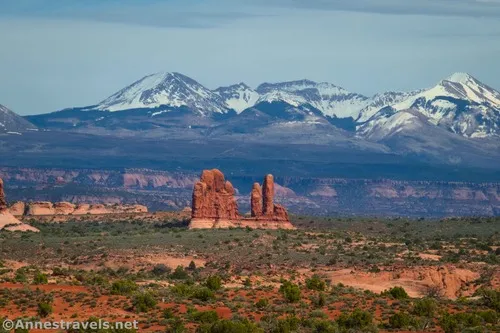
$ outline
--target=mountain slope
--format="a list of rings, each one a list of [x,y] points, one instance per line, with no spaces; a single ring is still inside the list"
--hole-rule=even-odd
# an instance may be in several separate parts
[[[119,111],[131,109],[150,108],[154,108],[162,106],[177,107],[185,106],[197,112],[201,115],[208,115],[216,113],[222,114],[228,112],[228,108],[221,97],[196,81],[186,76],[179,73],[157,73],[145,77],[137,81],[114,94],[98,104],[97,108],[101,110],[114,111]]]
[[[351,93],[344,89],[329,83],[318,83],[308,80],[301,80],[278,83],[265,83],[260,85],[256,90],[260,95],[259,102],[267,102],[282,101],[294,106],[308,104],[321,111],[324,115],[332,117],[343,118],[351,117],[357,119],[362,108],[368,104],[369,99],[365,96],[355,93]]]
[[[391,109],[395,112],[411,109],[417,111],[423,115],[432,123],[460,135],[471,138],[494,136],[500,136],[500,93],[469,75],[464,73],[456,73],[441,81],[434,87],[420,92],[392,105]],[[374,119],[379,119],[380,115],[376,115]],[[387,115],[383,108],[382,113]]]
[[[390,108],[386,108],[375,116],[368,122],[358,128],[357,135],[371,141],[386,145],[395,153],[412,156],[418,156],[420,160],[434,163],[449,164],[454,166],[467,165],[482,166],[494,163],[500,159],[500,142],[493,138],[486,138],[479,140],[471,140],[451,132],[430,122],[428,118],[417,110],[411,110],[396,111]]]
[[[226,87],[221,87],[217,88],[214,92],[221,97],[224,101],[227,107],[234,110],[239,113],[246,109],[255,105],[260,97],[258,93],[247,85],[243,83],[233,85]]]
[[[0,104],[0,133],[15,133],[24,132],[28,130],[36,130],[36,127],[32,124],[6,107]]]

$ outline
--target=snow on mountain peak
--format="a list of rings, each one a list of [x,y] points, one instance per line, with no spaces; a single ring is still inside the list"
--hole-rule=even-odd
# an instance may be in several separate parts
[[[221,87],[217,88],[214,92],[218,95],[224,100],[227,107],[234,110],[239,113],[246,109],[255,105],[259,97],[258,93],[247,85],[242,82],[241,83],[232,85],[227,87]]]
[[[119,111],[128,109],[147,108],[153,108],[161,106],[177,107],[186,106],[195,110],[202,114],[217,113],[226,113],[227,109],[222,98],[196,81],[182,74],[175,72],[171,73],[167,72],[162,72],[146,76],[121,90],[101,102],[98,106],[99,109],[111,111]]]
[[[444,79],[447,81],[464,84],[471,80],[475,80],[470,74],[463,72],[457,72]]]
[[[352,117],[354,119],[358,118],[359,112],[367,103],[368,98],[362,95],[351,93],[343,88],[337,86],[333,84],[325,82],[318,83],[313,81],[304,79],[305,80],[292,81],[277,83],[265,83],[260,85],[256,90],[261,96],[259,101],[273,102],[274,101],[283,101],[294,106],[309,104],[321,111],[328,116],[342,118]]]

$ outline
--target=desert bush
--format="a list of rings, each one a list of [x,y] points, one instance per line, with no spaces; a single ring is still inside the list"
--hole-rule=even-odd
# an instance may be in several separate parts
[[[130,280],[120,280],[113,282],[113,283],[111,287],[111,294],[116,295],[129,295],[133,292],[137,290],[137,286],[136,283]]]
[[[182,266],[177,266],[173,273],[169,276],[173,279],[182,280],[189,278],[189,275]]]
[[[321,293],[319,293],[316,297],[312,297],[311,302],[312,300],[312,304],[313,304],[317,307],[322,307],[326,305],[326,298],[325,294]]]
[[[283,295],[286,301],[290,302],[291,303],[297,302],[300,300],[301,296],[301,292],[299,286],[290,282],[285,280],[282,284],[279,290]]]
[[[199,323],[205,324],[209,324],[214,323],[219,319],[216,311],[212,310],[206,311],[196,311],[196,310],[189,314],[189,315],[192,321]]]
[[[215,298],[214,292],[210,289],[206,287],[198,287],[193,289],[192,298],[194,298],[203,301],[207,301]]]
[[[498,312],[500,312],[500,290],[496,290],[488,289],[481,288],[476,294],[481,297],[481,301],[483,305],[494,310]]]
[[[269,303],[268,299],[264,298],[263,299],[259,299],[255,304],[255,305],[258,309],[262,309],[266,308],[269,304]]]
[[[351,313],[345,313],[344,311],[338,319],[337,322],[340,328],[347,329],[360,330],[363,332],[367,332],[376,331],[376,327],[373,323],[373,318],[372,314],[366,311],[362,310],[358,308]]]
[[[264,331],[258,327],[258,326],[245,319],[246,320],[218,320],[217,322],[210,324],[201,325],[197,328],[196,332],[201,333],[260,333]]]
[[[158,276],[162,276],[168,274],[170,274],[171,270],[171,268],[163,264],[158,264],[153,267],[152,271],[151,271],[153,275]]]
[[[404,329],[414,325],[415,320],[412,316],[408,314],[403,312],[399,312],[392,315],[389,319],[389,327],[395,329]]]
[[[211,290],[215,291],[219,290],[222,286],[222,279],[217,275],[214,275],[210,276],[206,279],[205,286]]]
[[[405,290],[404,288],[398,286],[388,289],[381,294],[386,295],[388,295],[395,299],[401,300],[403,299],[407,299],[410,297],[409,296]]]
[[[436,301],[430,298],[424,298],[418,300],[414,303],[413,310],[413,314],[423,317],[433,318],[436,310],[437,310],[437,305]]]
[[[135,294],[132,300],[132,303],[136,312],[146,312],[156,306],[157,302],[152,294],[148,292],[142,292]]]
[[[51,305],[48,303],[42,302],[37,304],[37,312],[40,317],[44,318],[48,316],[52,313],[53,310]]]
[[[28,282],[28,281],[25,270],[24,268],[20,268],[16,270],[16,273],[14,279],[17,282],[25,283]]]
[[[34,284],[47,284],[48,282],[48,278],[46,274],[40,273],[42,272],[37,271],[34,276],[33,283]]]
[[[316,275],[313,275],[311,278],[306,280],[306,284],[307,288],[311,290],[324,291],[326,287],[326,283],[320,277]]]

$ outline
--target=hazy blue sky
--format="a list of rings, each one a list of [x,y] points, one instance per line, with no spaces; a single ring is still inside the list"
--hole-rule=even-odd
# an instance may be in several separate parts
[[[500,90],[500,0],[199,0],[2,0],[0,4],[0,102],[20,114],[33,114],[53,111],[67,107],[89,105],[99,102],[119,89],[148,74],[161,71],[175,71],[183,73],[211,88],[243,81],[252,86],[267,82],[307,78],[314,80],[331,82],[352,91],[369,95],[387,90],[407,90],[428,87],[454,72],[466,71],[495,88]]]

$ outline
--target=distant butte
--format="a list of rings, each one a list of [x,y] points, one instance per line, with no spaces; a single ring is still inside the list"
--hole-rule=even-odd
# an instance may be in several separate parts
[[[189,228],[192,229],[205,229],[239,227],[248,227],[266,229],[296,229],[290,222],[287,211],[283,206],[274,203],[274,179],[272,175],[268,175],[264,178],[263,187],[258,183],[254,183],[251,193],[251,217],[246,217],[239,214],[236,200],[234,196],[235,192],[233,185],[228,181],[226,181],[223,173],[217,169],[203,171],[199,181],[194,186],[192,200],[192,217]]]

